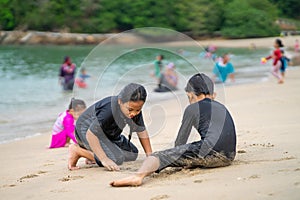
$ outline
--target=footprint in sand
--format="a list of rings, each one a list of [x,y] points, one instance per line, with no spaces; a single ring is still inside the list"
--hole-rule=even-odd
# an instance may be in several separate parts
[[[68,181],[80,179],[84,178],[84,176],[73,176],[67,175],[69,176],[64,177],[61,179],[58,180],[62,182],[67,182]]]
[[[17,182],[23,182],[27,179],[30,179],[38,177],[39,175],[47,173],[47,171],[38,171],[38,172],[34,174],[30,174],[22,177],[17,180]],[[11,186],[9,187],[12,187],[17,186],[15,185]]]
[[[271,148],[269,147],[274,147],[274,145],[270,143],[255,143],[248,145],[252,147],[254,146],[259,147],[259,146],[262,147],[266,147]]]
[[[25,176],[24,176],[18,179],[18,182],[23,182],[24,180],[34,178],[39,176],[36,174],[30,174]]]
[[[238,150],[237,153],[242,154],[242,153],[246,153],[246,151],[244,150]]]
[[[162,200],[167,199],[171,196],[167,195],[159,195],[154,197],[153,197],[149,200]]]
[[[194,180],[194,183],[202,183],[204,181],[202,180]]]
[[[260,178],[260,175],[257,175],[255,174],[251,176],[247,179],[256,179]]]
[[[9,188],[17,186],[14,184],[5,184],[7,185],[2,185],[1,188]]]
[[[292,156],[287,156],[289,157],[284,157],[279,159],[275,159],[272,161],[282,161],[296,159],[296,157]]]

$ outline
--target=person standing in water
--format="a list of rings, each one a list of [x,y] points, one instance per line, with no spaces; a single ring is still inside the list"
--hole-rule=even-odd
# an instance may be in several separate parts
[[[159,83],[160,87],[154,89],[155,92],[168,92],[177,90],[178,78],[178,76],[175,70],[175,66],[174,63],[169,63],[166,67],[166,68],[165,72],[161,74],[160,82]]]
[[[77,79],[75,79],[75,84],[80,88],[86,88],[87,86],[86,79],[92,77],[88,74],[87,73],[85,68],[81,68],[80,71],[80,73]]]
[[[285,46],[281,43],[283,42],[279,39],[276,39],[274,43],[274,47],[275,49],[271,55],[265,58],[264,59],[268,60],[272,58],[273,60],[273,64],[272,69],[271,71],[275,78],[276,77],[278,79],[278,83],[280,84],[284,83],[283,77],[281,73],[280,74],[280,70],[283,64],[282,61],[282,57],[281,48],[282,48]]]
[[[146,158],[138,171],[135,175],[122,179],[110,182],[110,185],[114,187],[129,186],[138,186],[142,184],[144,178],[154,172],[159,172],[167,167],[181,167],[188,168],[203,167],[208,168],[229,166],[234,159],[236,154],[236,134],[234,122],[229,112],[225,106],[213,100],[214,98],[214,89],[213,82],[204,74],[196,74],[191,77],[185,89],[190,103],[190,105],[185,109],[181,125],[176,139],[174,148],[156,152]],[[187,143],[192,127],[196,128],[202,139],[191,143]]]
[[[79,157],[83,157],[92,162],[96,162],[100,167],[104,167],[108,170],[113,171],[120,169],[118,165],[120,165],[125,161],[135,161],[138,155],[138,149],[130,140],[133,132],[137,132],[141,144],[147,156],[149,156],[152,152],[149,136],[145,127],[142,112],[142,108],[146,100],[147,94],[145,89],[142,85],[131,83],[124,87],[121,91],[118,96],[110,96],[98,101],[87,109],[79,118],[76,123],[76,127],[75,134],[78,144],[71,144],[69,147],[69,156],[68,167],[71,171],[80,168],[76,166]],[[129,125],[130,131],[128,139],[121,133],[126,125]]]
[[[156,60],[154,62],[154,71],[152,75],[153,76],[156,78],[159,88],[160,86],[159,82],[161,77],[163,65],[162,61],[164,58],[164,56],[162,55],[157,55]]]
[[[218,63],[217,61],[213,70],[213,81],[216,82],[220,82],[224,83],[227,79],[228,75],[232,82],[236,81],[235,80],[234,73],[234,69],[233,65],[229,62],[230,58],[229,54],[227,53],[223,55],[221,60]]]
[[[61,84],[62,85],[64,90],[73,90],[75,75],[76,70],[76,66],[75,64],[71,62],[71,60],[69,56],[66,56],[62,65],[60,69],[59,80]]]

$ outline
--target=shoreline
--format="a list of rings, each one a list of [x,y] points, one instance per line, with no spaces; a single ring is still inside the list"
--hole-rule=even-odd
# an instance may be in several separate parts
[[[47,44],[60,45],[96,45],[104,41],[109,38],[114,38],[112,43],[122,43],[129,44],[139,42],[143,42],[147,43],[146,39],[147,36],[138,35],[124,32],[120,33],[105,33],[101,34],[77,33],[53,32],[31,31],[0,31],[0,44],[5,45],[19,44],[20,45],[34,45],[39,44],[43,45]],[[272,47],[275,39],[278,38],[284,40],[285,46],[293,47],[295,40],[300,38],[300,36],[287,36],[283,37],[280,36],[276,37],[250,38],[240,39],[236,39],[216,38],[193,40],[198,42],[205,46],[213,44],[219,47],[244,48],[249,48],[254,44],[256,48],[267,48]],[[184,46],[189,45],[189,42],[181,41],[177,43],[175,37],[169,41],[171,45],[180,45]],[[122,33],[123,38],[114,37]],[[189,36],[186,37],[190,38]]]
[[[117,33],[99,34],[68,33],[50,32],[28,31],[0,31],[0,45],[97,45],[108,40],[109,38],[109,44],[115,45],[126,44],[124,45],[155,43],[159,42],[141,35],[128,33],[124,32],[120,38]],[[280,38],[285,46],[285,50],[290,51],[290,57],[294,66],[300,65],[300,53],[296,54],[294,51],[294,44],[296,39],[300,40],[300,36],[295,36],[255,38],[237,39],[222,39],[218,38],[214,39],[196,40],[191,41],[189,37],[184,37],[181,35],[173,38],[172,37],[168,43],[166,38],[162,40],[167,42],[159,43],[167,46],[182,47],[195,46],[195,41],[203,47],[211,45],[214,45],[218,48],[245,48],[252,49],[273,48],[274,39]],[[177,38],[181,41],[177,43]],[[186,40],[190,41],[182,41],[181,40]]]

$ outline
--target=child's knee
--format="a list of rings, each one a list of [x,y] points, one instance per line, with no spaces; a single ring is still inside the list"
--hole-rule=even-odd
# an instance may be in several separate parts
[[[115,156],[112,160],[118,165],[124,164],[123,163],[125,159],[123,155],[121,154],[117,156]]]
[[[138,149],[136,148],[137,149],[132,149],[132,151],[128,152],[130,151],[123,151],[124,159],[126,161],[135,161],[137,159],[138,155]]]

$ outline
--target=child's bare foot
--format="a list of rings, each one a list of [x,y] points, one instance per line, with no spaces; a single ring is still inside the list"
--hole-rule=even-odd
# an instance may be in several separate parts
[[[142,183],[143,178],[139,176],[131,176],[126,178],[125,178],[111,182],[110,185],[114,187],[118,187],[131,186],[140,186]]]
[[[76,170],[80,168],[76,166],[77,162],[80,157],[77,153],[77,146],[74,144],[70,144],[69,149],[69,153],[68,168],[70,170]]]
[[[283,84],[284,82],[282,79],[278,81],[278,84]]]
[[[92,160],[86,159],[85,162],[88,166],[89,165],[96,164],[96,162]]]

